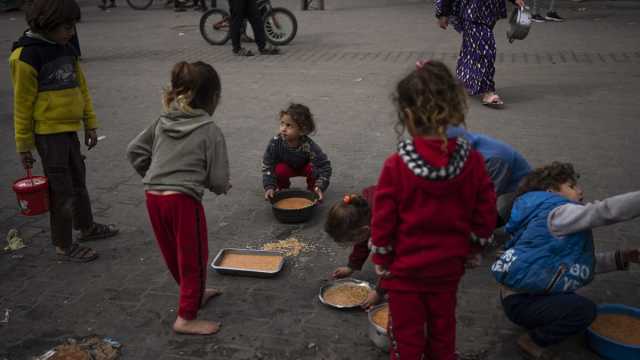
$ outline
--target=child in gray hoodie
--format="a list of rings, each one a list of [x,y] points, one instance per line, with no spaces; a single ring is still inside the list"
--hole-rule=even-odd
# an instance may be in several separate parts
[[[208,300],[221,293],[217,289],[205,288],[208,254],[208,245],[206,219],[201,201],[205,188],[217,194],[226,194],[231,187],[229,180],[229,167],[225,139],[221,131],[211,118],[219,102],[221,91],[219,75],[211,65],[201,62],[190,63],[180,62],[174,66],[171,75],[171,86],[166,92],[164,98],[165,112],[144,130],[128,145],[127,156],[134,169],[143,177],[148,213],[159,246],[165,262],[180,288],[178,315],[173,327],[175,332],[191,334],[213,334],[219,330],[220,323],[196,319],[197,312]]]

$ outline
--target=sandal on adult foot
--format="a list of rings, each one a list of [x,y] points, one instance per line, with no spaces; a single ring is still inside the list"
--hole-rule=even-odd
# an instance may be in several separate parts
[[[499,109],[503,108],[504,104],[503,100],[502,100],[498,94],[494,93],[487,93],[483,95],[482,102],[483,105],[489,107],[497,109]]]
[[[77,239],[80,242],[102,239],[114,236],[120,231],[114,224],[106,224],[94,223],[89,230],[81,232]]]
[[[254,56],[254,53],[250,50],[245,48],[241,48],[238,50],[234,50],[233,53],[238,56],[246,56],[244,57]]]
[[[81,246],[77,243],[73,243],[68,249],[64,249],[64,253],[58,253],[56,258],[60,261],[80,263],[90,262],[98,258],[98,254],[92,249],[88,247]]]

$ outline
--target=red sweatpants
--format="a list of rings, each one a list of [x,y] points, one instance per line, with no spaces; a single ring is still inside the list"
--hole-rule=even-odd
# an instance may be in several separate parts
[[[208,255],[208,245],[206,220],[202,204],[194,198],[184,194],[158,195],[146,193],[146,200],[149,217],[160,249],[166,264],[180,288],[178,315],[187,320],[195,319],[200,306],[205,286]]]
[[[311,163],[309,163],[300,169],[294,169],[285,163],[278,163],[275,167],[275,175],[277,179],[277,185],[278,189],[286,189],[290,187],[290,178],[295,177],[306,177],[307,186],[309,190],[313,191],[315,184],[315,179],[312,174],[313,174],[313,167]]]
[[[455,343],[456,325],[455,312],[457,291],[432,293],[396,291],[390,290],[388,294],[390,315],[389,332],[391,341],[390,358],[394,360],[418,360],[422,359],[437,360],[456,360]]]

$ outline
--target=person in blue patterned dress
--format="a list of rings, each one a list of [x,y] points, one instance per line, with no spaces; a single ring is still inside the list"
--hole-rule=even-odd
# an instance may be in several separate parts
[[[447,29],[449,22],[453,24],[455,29],[463,35],[462,45],[458,60],[456,72],[458,78],[464,85],[468,93],[473,96],[482,95],[482,104],[494,107],[501,107],[504,103],[495,90],[494,76],[495,72],[496,47],[493,29],[498,20],[506,17],[506,7],[505,0],[435,0],[436,16],[442,29]],[[524,0],[509,0],[520,7],[524,7]]]

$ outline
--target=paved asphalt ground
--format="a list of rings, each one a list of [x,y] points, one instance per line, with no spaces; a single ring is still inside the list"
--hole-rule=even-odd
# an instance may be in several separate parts
[[[461,38],[453,30],[443,31],[437,28],[431,4],[413,4],[390,7],[301,12],[295,11],[300,26],[297,38],[279,57],[233,58],[230,46],[211,47],[201,39],[197,27],[199,16],[193,11],[177,14],[158,6],[148,11],[134,11],[123,4],[110,12],[100,12],[91,1],[83,1],[83,19],[78,28],[84,57],[82,61],[105,139],[87,154],[87,179],[97,220],[120,225],[120,236],[91,244],[100,254],[98,261],[81,265],[55,262],[49,240],[47,216],[28,218],[17,215],[15,198],[9,185],[23,174],[14,150],[12,119],[12,92],[6,60],[0,64],[0,235],[16,227],[25,239],[28,248],[0,257],[0,321],[9,309],[8,322],[0,322],[0,359],[29,359],[67,338],[95,334],[114,337],[123,343],[124,359],[386,359],[367,338],[367,318],[362,311],[340,312],[320,305],[316,294],[336,266],[346,263],[348,251],[337,246],[321,231],[328,207],[345,193],[375,183],[383,159],[394,150],[396,139],[390,94],[396,81],[421,57],[442,59],[453,66]],[[535,166],[555,160],[572,161],[578,169],[588,200],[638,189],[640,174],[640,107],[640,1],[590,1],[579,3],[560,2],[559,13],[567,18],[567,22],[535,24],[528,39],[510,45],[505,39],[506,21],[497,24],[498,55],[496,83],[508,106],[502,112],[483,108],[477,99],[471,101],[468,123],[472,130],[486,133],[517,146]],[[207,337],[180,336],[171,331],[179,292],[161,260],[147,217],[141,183],[124,158],[125,147],[138,131],[159,115],[161,90],[175,61],[210,61],[222,75],[223,99],[215,117],[226,136],[230,153],[233,190],[225,197],[205,196],[204,203],[208,219],[211,258],[224,247],[253,247],[294,236],[309,247],[297,257],[288,258],[284,271],[274,279],[231,277],[209,272],[208,285],[222,288],[225,292],[200,313],[203,318],[223,321],[221,333]],[[325,149],[334,165],[334,176],[324,204],[309,223],[296,226],[277,224],[263,198],[260,183],[260,158],[269,139],[277,130],[277,113],[291,101],[308,104],[317,118],[318,132],[314,139]],[[464,352],[486,352],[486,359],[519,359],[514,343],[521,330],[507,321],[500,308],[496,285],[486,267],[467,272],[458,296],[458,348]],[[628,272],[603,275],[581,292],[598,302],[640,306],[640,271],[636,266]],[[636,221],[596,230],[598,251],[640,245],[640,222]],[[0,13],[0,46],[8,58],[10,45],[25,28],[22,12]],[[597,359],[579,336],[557,347],[562,359]],[[371,264],[355,277],[374,281]],[[286,2],[293,9],[297,1]]]

